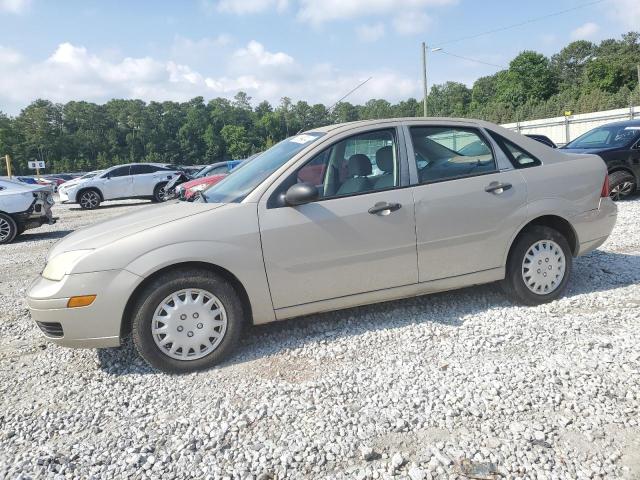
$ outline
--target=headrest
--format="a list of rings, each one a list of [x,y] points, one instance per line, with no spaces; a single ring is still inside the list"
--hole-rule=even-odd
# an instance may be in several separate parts
[[[387,173],[393,173],[394,169],[394,165],[393,150],[391,146],[386,146],[377,150],[376,155],[376,163],[379,169]]]
[[[369,157],[363,154],[354,154],[349,158],[348,163],[348,172],[350,177],[363,176],[369,176],[372,172],[372,166]]]

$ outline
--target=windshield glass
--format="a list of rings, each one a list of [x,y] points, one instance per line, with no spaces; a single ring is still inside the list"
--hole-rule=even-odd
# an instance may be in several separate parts
[[[264,180],[280,167],[313,142],[325,134],[318,132],[310,132],[285,139],[249,162],[233,170],[229,176],[202,193],[204,200],[209,203],[227,203],[240,202]]]
[[[640,137],[640,126],[621,126],[605,126],[596,128],[586,133],[564,146],[564,148],[583,149],[615,148],[629,146]]]

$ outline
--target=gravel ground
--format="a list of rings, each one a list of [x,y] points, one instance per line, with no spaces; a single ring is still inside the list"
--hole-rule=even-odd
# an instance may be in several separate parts
[[[186,376],[169,376],[151,371],[129,345],[109,350],[70,350],[45,343],[28,315],[24,294],[31,278],[42,269],[47,248],[73,229],[139,207],[140,202],[109,203],[94,213],[56,204],[59,224],[25,233],[16,243],[0,249],[0,478],[231,478],[235,479],[302,478],[408,478],[640,478],[640,229],[640,198],[621,203],[617,227],[611,239],[600,250],[578,259],[566,298],[536,308],[515,306],[504,299],[496,284],[304,318],[250,329],[233,359],[216,369]]]

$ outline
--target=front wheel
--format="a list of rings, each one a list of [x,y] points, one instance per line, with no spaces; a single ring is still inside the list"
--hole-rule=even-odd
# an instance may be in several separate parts
[[[18,234],[18,227],[16,223],[12,217],[4,213],[0,213],[0,244],[7,244],[12,242]]]
[[[506,276],[503,282],[503,288],[508,295],[517,302],[529,305],[536,305],[552,301],[560,297],[565,289],[569,279],[572,267],[572,253],[566,238],[557,231],[549,227],[541,226],[532,226],[523,231],[517,239],[509,256],[507,267]]]
[[[183,373],[210,368],[225,359],[235,347],[241,335],[244,315],[241,301],[236,291],[224,278],[206,270],[190,269],[166,273],[157,278],[142,291],[133,310],[132,333],[133,341],[139,354],[153,367],[169,373]]]
[[[78,200],[79,205],[84,209],[89,209],[89,210],[98,208],[101,202],[100,194],[96,190],[90,189],[91,190],[86,190],[81,193]]]

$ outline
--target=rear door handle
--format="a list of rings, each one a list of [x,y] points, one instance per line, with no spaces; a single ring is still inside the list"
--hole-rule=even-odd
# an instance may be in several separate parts
[[[502,194],[503,192],[512,188],[512,184],[508,183],[495,182],[491,182],[485,189],[486,192],[491,193],[498,194]]]
[[[376,214],[387,215],[401,208],[401,203],[396,203],[378,202],[367,211],[371,214]]]

